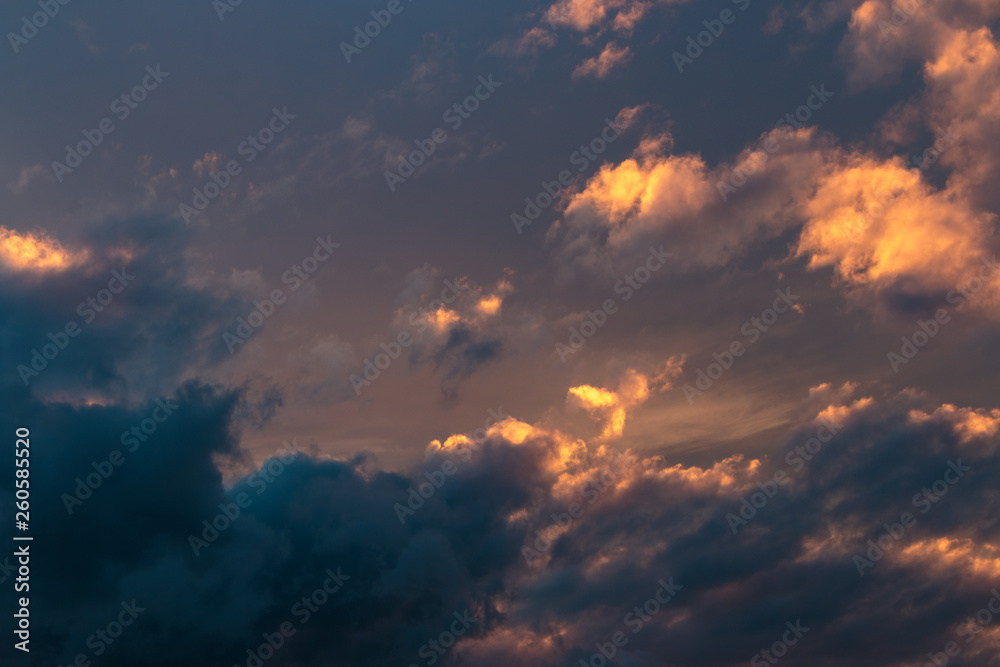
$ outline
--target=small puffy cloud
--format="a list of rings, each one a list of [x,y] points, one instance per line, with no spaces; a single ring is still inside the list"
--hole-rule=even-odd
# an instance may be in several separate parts
[[[34,233],[28,232],[23,233],[0,226],[0,269],[17,273],[40,274],[65,271],[86,262],[88,255],[87,250],[73,251],[65,249],[58,241],[43,231]]]
[[[519,37],[508,36],[490,45],[489,52],[504,56],[537,56],[542,49],[552,48],[557,42],[556,33],[548,27],[534,26]]]
[[[203,177],[213,172],[217,172],[223,164],[223,155],[216,152],[208,152],[201,158],[195,161],[192,166],[192,172],[198,177]]]
[[[614,391],[587,385],[583,385],[570,388],[567,395],[567,404],[585,411],[602,426],[600,441],[621,437],[629,410],[645,402],[653,392],[661,392],[670,388],[672,379],[680,374],[683,363],[683,357],[674,357],[667,361],[663,369],[651,377],[633,369],[627,369]]]
[[[584,34],[593,31],[602,32],[608,29],[623,33],[630,33],[638,22],[650,11],[657,2],[645,2],[641,0],[559,0],[548,8],[544,15],[544,20],[554,26],[568,28]]]
[[[508,273],[491,286],[481,286],[463,277],[445,278],[433,267],[426,265],[411,272],[404,278],[404,287],[399,296],[400,306],[393,312],[392,329],[397,333],[388,337],[394,339],[403,331],[413,340],[408,354],[409,362],[414,365],[429,364],[443,373],[442,390],[448,398],[453,398],[459,384],[482,366],[499,358],[504,349],[504,340],[513,334],[515,328],[503,320],[503,305],[505,298],[515,290]]]
[[[611,71],[628,63],[631,59],[631,51],[629,47],[619,47],[613,42],[606,45],[602,53],[598,56],[584,60],[572,73],[572,79],[578,79],[588,77],[603,78],[607,77]]]
[[[687,1],[684,0],[557,0],[543,12],[540,23],[527,30],[518,38],[503,39],[495,43],[489,50],[504,55],[523,56],[527,55],[536,56],[541,49],[555,47],[558,32],[565,29],[577,35],[581,44],[592,45],[602,35],[610,31],[621,37],[630,36],[636,27],[655,6]],[[575,80],[589,75],[601,79],[616,67],[625,64],[632,57],[628,47],[619,47],[613,43],[605,46],[600,54],[586,60],[575,69],[572,75]]]

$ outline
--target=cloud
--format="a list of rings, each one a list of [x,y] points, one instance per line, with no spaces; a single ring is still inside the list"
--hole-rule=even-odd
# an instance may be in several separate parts
[[[507,350],[509,343],[517,341],[525,327],[532,326],[504,312],[504,301],[514,290],[510,272],[506,273],[492,286],[482,286],[465,277],[446,278],[437,268],[425,265],[410,272],[404,279],[404,285],[397,299],[398,305],[391,316],[391,332],[372,337],[373,355],[381,352],[380,344],[386,341],[395,341],[404,331],[411,342],[407,344],[407,358],[411,367],[431,366],[441,379],[441,390],[447,401],[455,400],[460,384],[484,366],[499,360]]]
[[[576,35],[581,43],[592,46],[601,35],[610,31],[621,37],[630,37],[638,24],[657,6],[685,2],[686,0],[557,0],[543,12],[540,23],[527,30],[518,38],[509,37],[495,42],[488,50],[503,55],[536,57],[541,50],[555,47],[559,30],[567,30]],[[599,55],[587,59],[573,70],[572,78],[577,79],[589,76],[604,78],[614,68],[626,64],[631,58],[630,48],[608,43]]]
[[[143,217],[125,221],[109,222],[81,234],[69,249],[43,232],[28,234],[2,230],[2,266],[16,278],[5,281],[0,292],[0,321],[12,364],[5,378],[0,375],[0,385],[11,383],[42,398],[67,400],[68,395],[89,401],[144,400],[174,386],[194,365],[206,371],[228,354],[220,332],[252,308],[228,278],[200,272],[187,252],[191,233],[163,219]],[[15,367],[32,363],[33,351],[49,342],[48,334],[62,331],[73,322],[81,329],[68,346],[26,385]],[[123,288],[120,280],[108,288],[115,274],[132,276]]]
[[[940,154],[941,165],[952,170],[949,185],[978,205],[997,211],[1000,206],[1000,195],[994,185],[1000,174],[1000,131],[997,120],[1000,116],[1000,100],[995,92],[1000,88],[1000,47],[993,33],[985,28],[955,32],[925,68],[926,93],[921,105],[926,119],[925,124],[939,133],[952,132],[954,145]]]
[[[59,242],[44,231],[23,233],[0,226],[0,270],[17,273],[40,274],[65,271],[80,265],[88,259],[87,250],[68,251]]]
[[[33,436],[47,443],[46,474],[37,476],[37,521],[76,543],[97,542],[102,549],[42,550],[32,560],[33,571],[49,585],[33,591],[34,631],[46,661],[70,662],[104,618],[112,620],[121,601],[134,599],[145,611],[105,658],[108,665],[239,664],[283,622],[291,621],[297,632],[275,656],[274,665],[407,664],[459,614],[467,611],[475,620],[443,664],[573,664],[595,652],[594,643],[623,630],[630,639],[617,656],[622,665],[654,657],[682,667],[730,665],[772,643],[788,622],[800,619],[810,632],[784,659],[791,666],[850,662],[901,665],[956,638],[952,627],[988,601],[998,561],[995,487],[1000,411],[935,405],[913,392],[855,399],[842,395],[789,435],[774,457],[748,460],[738,455],[701,466],[668,462],[660,457],[618,456],[611,447],[617,431],[606,432],[600,445],[511,416],[490,426],[480,444],[459,433],[430,448],[422,465],[402,473],[384,473],[366,456],[341,461],[298,454],[280,464],[273,458],[227,487],[216,465],[243,458],[235,425],[240,393],[189,383],[172,396],[177,412],[70,516],[59,499],[119,442],[118,435],[145,417],[153,404],[71,406],[36,402],[24,393],[5,389],[4,428],[13,429],[12,412],[36,425]],[[861,577],[853,559],[907,510],[918,518]],[[630,374],[614,392],[576,392],[587,406],[636,405],[647,396],[639,374]],[[291,609],[338,568],[350,579],[305,624]],[[196,557],[188,541],[241,494],[251,501]],[[924,514],[913,501],[958,460],[968,469]],[[662,579],[680,586],[674,599],[655,614],[629,613],[655,595]],[[396,511],[422,483],[434,489],[402,523]],[[0,480],[0,506],[7,512],[13,505],[12,473]],[[804,444],[827,425],[833,437],[803,458]],[[768,499],[750,515],[741,501],[756,494]],[[730,527],[741,511],[748,517],[735,535]],[[1000,647],[992,636],[982,636],[980,646]],[[778,469],[786,472],[788,483],[772,482]],[[525,546],[541,554],[526,563]]]
[[[588,385],[583,385],[570,388],[567,397],[567,404],[584,410],[603,426],[599,441],[618,438],[622,436],[627,415],[630,410],[645,402],[653,392],[662,392],[672,387],[671,380],[682,373],[683,357],[674,357],[667,361],[662,370],[652,377],[632,369],[628,369],[619,381],[617,389],[613,391]]]
[[[664,244],[682,267],[718,266],[741,254],[750,240],[783,231],[796,223],[795,209],[787,204],[806,197],[824,161],[823,148],[828,142],[810,128],[791,131],[775,130],[761,138],[763,143],[772,138],[777,150],[767,158],[766,169],[740,195],[740,203],[730,206],[720,198],[719,184],[727,182],[735,167],[758,162],[759,149],[748,150],[731,165],[724,164],[712,168],[697,154],[671,154],[672,140],[669,134],[646,136],[630,158],[616,165],[604,165],[566,205],[562,218],[549,229],[548,239],[555,243],[556,257],[569,269],[611,274],[633,268],[651,244]]]
[[[0,429],[29,423],[40,447],[33,479],[33,520],[77,544],[101,544],[101,549],[43,550],[31,560],[41,585],[32,598],[40,657],[52,663],[70,663],[103,619],[112,620],[122,601],[136,600],[144,613],[104,658],[108,665],[245,664],[247,651],[287,620],[297,629],[272,664],[409,664],[465,610],[477,620],[442,662],[464,660],[478,665],[576,663],[619,630],[630,633],[619,662],[655,657],[681,666],[733,664],[769,644],[788,620],[801,619],[811,632],[785,659],[790,666],[845,661],[900,665],[955,638],[952,625],[982,607],[995,583],[997,450],[1000,445],[1000,408],[936,404],[914,390],[858,395],[858,385],[821,383],[809,391],[810,418],[782,438],[769,457],[729,454],[698,464],[616,451],[634,410],[660,402],[684,364],[678,357],[651,371],[629,369],[604,386],[575,384],[566,392],[566,411],[584,410],[598,425],[596,438],[507,415],[478,435],[459,432],[430,443],[419,466],[389,473],[367,454],[339,461],[313,453],[255,464],[240,446],[246,430],[259,429],[282,411],[283,397],[268,386],[228,388],[181,378],[204,353],[220,309],[229,309],[230,276],[193,289],[189,268],[180,261],[189,231],[144,221],[107,229],[87,239],[97,263],[108,261],[96,248],[128,245],[145,284],[121,295],[123,313],[102,323],[102,336],[75,340],[76,349],[50,370],[61,388],[76,373],[91,378],[98,400],[63,401],[51,390],[27,389],[11,379],[0,384]],[[470,350],[495,334],[515,295],[509,275],[486,287],[460,278],[459,298],[445,302],[436,272],[427,267],[409,275],[399,306],[425,324],[427,350]],[[0,292],[0,353],[16,359],[65,318],[62,295],[91,289],[81,266],[50,275],[33,293]],[[69,515],[63,498],[126,444],[121,438],[157,407],[153,393],[136,400],[101,387],[137,381],[136,367],[159,378],[176,410]],[[853,558],[906,510],[919,520],[860,578]],[[351,579],[305,625],[290,610],[338,567]],[[682,587],[672,602],[633,633],[625,618],[670,579]],[[196,557],[189,541],[242,494],[253,501]],[[969,469],[924,515],[914,503],[958,459]],[[341,366],[351,350],[333,336],[316,345],[307,364]],[[0,513],[13,509],[12,462],[0,474]],[[155,366],[131,331],[143,330],[172,376]],[[751,516],[741,502],[759,492],[769,497]],[[417,506],[401,523],[396,507]],[[474,335],[451,348],[460,329]],[[233,277],[239,286],[254,279],[248,274]],[[977,646],[998,646],[988,635]],[[873,637],[864,627],[886,628]],[[148,254],[153,239],[162,252]],[[788,483],[772,481],[784,470]]]
[[[727,265],[768,239],[794,231],[796,238],[791,255],[775,259],[804,258],[810,270],[832,267],[837,281],[851,292],[945,296],[951,289],[961,289],[971,281],[990,278],[981,274],[998,249],[994,234],[997,216],[981,206],[982,198],[973,194],[987,189],[980,170],[994,158],[979,157],[957,130],[948,142],[939,141],[941,160],[956,166],[943,188],[935,185],[924,171],[898,157],[884,157],[857,149],[846,150],[812,128],[770,130],[732,160],[711,167],[697,154],[671,154],[672,140],[668,134],[646,136],[631,156],[618,164],[607,164],[566,200],[563,215],[546,234],[564,271],[611,275],[635,267],[651,244],[662,244],[674,254],[675,264],[684,270]],[[991,109],[986,99],[971,115],[968,132],[976,133],[981,144],[989,145]],[[974,308],[994,313],[1000,290],[993,281]],[[979,38],[975,41],[990,55],[995,52]],[[945,63],[930,72],[944,71]],[[958,165],[964,153],[969,160]]]
[[[37,178],[45,176],[48,172],[48,168],[41,164],[31,165],[33,166],[22,167],[17,180],[8,184],[11,191],[16,194],[22,194]]]
[[[192,172],[199,178],[207,176],[211,173],[219,171],[223,164],[224,156],[217,152],[208,152],[201,158],[195,161],[192,166]]]
[[[849,29],[840,47],[840,53],[849,65],[849,86],[860,88],[892,82],[897,79],[906,63],[931,59],[951,42],[956,32],[973,32],[1000,16],[1000,9],[993,3],[970,0],[956,0],[952,2],[894,2],[890,0],[865,0],[850,10]]]
[[[559,0],[546,10],[543,19],[551,25],[571,29],[581,33],[593,31],[602,32],[609,29],[620,33],[629,34],[640,20],[658,3],[639,0]]]
[[[628,63],[631,59],[631,51],[629,47],[619,47],[612,42],[607,44],[599,56],[585,60],[572,72],[572,78],[577,79],[587,77],[604,78],[608,76],[612,70]]]
[[[851,286],[889,287],[906,280],[911,288],[925,293],[946,292],[972,280],[985,259],[990,259],[995,216],[978,210],[954,191],[937,191],[922,179],[919,171],[905,168],[900,160],[885,162],[858,156],[848,156],[830,168],[805,206],[806,222],[798,241],[797,254],[809,257],[810,267],[833,266],[839,279]]]

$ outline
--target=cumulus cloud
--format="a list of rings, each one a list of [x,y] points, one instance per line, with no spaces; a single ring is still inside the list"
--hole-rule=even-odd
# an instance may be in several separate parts
[[[562,216],[547,233],[563,270],[613,273],[632,268],[649,244],[662,243],[674,252],[676,265],[686,269],[724,265],[748,253],[755,245],[793,231],[797,236],[791,256],[805,258],[812,270],[831,266],[838,282],[852,292],[903,293],[942,296],[980,278],[997,251],[995,210],[1000,201],[993,185],[1000,174],[1000,104],[995,93],[1000,85],[1000,49],[991,30],[980,24],[998,16],[994,5],[971,2],[920,4],[890,20],[898,4],[868,0],[854,9],[841,51],[848,56],[854,84],[871,84],[896,74],[908,60],[924,60],[925,89],[887,114],[877,129],[884,143],[895,150],[918,151],[919,159],[909,161],[862,146],[845,147],[810,126],[770,130],[734,158],[710,166],[698,153],[673,154],[670,134],[648,134],[630,157],[617,164],[607,164],[566,200]],[[975,307],[994,314],[1000,291],[992,281]],[[928,130],[935,135],[924,151]]]
[[[810,269],[832,267],[838,282],[850,290],[893,291],[942,296],[977,279],[992,279],[994,271],[980,272],[991,265],[997,249],[994,233],[997,218],[968,194],[976,185],[959,171],[943,188],[935,185],[921,169],[898,158],[845,149],[812,128],[771,130],[731,161],[711,167],[697,154],[672,154],[670,135],[648,136],[629,158],[618,164],[607,164],[580,189],[569,197],[562,216],[547,232],[555,254],[566,270],[610,274],[635,267],[650,244],[662,244],[674,253],[675,264],[686,269],[724,265],[748,253],[757,243],[793,230],[798,234],[791,256],[807,258]],[[992,312],[1000,292],[992,281],[975,307]],[[947,149],[948,160],[956,160],[963,148]]]
[[[490,49],[494,53],[517,56],[537,56],[540,50],[555,47],[559,31],[568,31],[586,45],[593,45],[602,35],[611,32],[620,37],[630,37],[637,26],[657,5],[686,2],[685,0],[557,0],[542,13],[540,23],[526,30],[520,37],[502,39],[492,45]],[[625,65],[631,60],[632,54],[629,46],[621,47],[610,41],[599,54],[585,60],[572,71],[573,80],[587,77],[604,78],[614,69]]]
[[[719,265],[739,254],[753,237],[777,233],[796,223],[796,210],[787,203],[805,198],[824,160],[822,148],[827,142],[812,129],[804,128],[792,131],[775,130],[761,139],[775,147],[762,173],[740,193],[739,211],[720,197],[719,184],[727,182],[733,170],[747,162],[759,162],[754,155],[763,149],[748,150],[731,165],[710,166],[697,154],[671,154],[672,138],[667,134],[645,137],[632,156],[617,165],[607,164],[567,204],[562,218],[549,229],[548,238],[556,243],[556,254],[562,262],[573,268],[598,272],[615,272],[632,268],[650,244],[663,244],[674,253],[675,260],[686,267]]]
[[[134,401],[109,391],[95,400],[69,401],[10,380],[0,383],[2,429],[30,422],[44,472],[32,477],[35,520],[82,548],[40,552],[31,563],[41,585],[32,599],[40,657],[55,664],[72,662],[96,627],[133,599],[145,611],[105,658],[108,665],[239,664],[285,621],[298,630],[273,660],[274,665],[408,665],[461,614],[475,619],[441,664],[572,664],[589,659],[597,639],[629,633],[619,661],[666,660],[679,666],[733,664],[769,644],[787,620],[801,619],[811,632],[786,659],[789,666],[862,662],[872,655],[895,667],[955,639],[954,625],[989,599],[996,562],[996,452],[1000,442],[1000,408],[933,403],[916,391],[858,394],[857,384],[817,384],[809,394],[810,417],[776,446],[772,456],[726,455],[699,465],[617,450],[634,411],[661,399],[684,364],[679,356],[650,371],[629,369],[610,382],[570,386],[564,409],[587,413],[599,426],[595,438],[505,414],[480,433],[458,433],[430,443],[419,466],[388,473],[368,454],[341,460],[302,452],[255,466],[240,445],[246,430],[262,428],[282,406],[281,395],[266,387],[225,388],[177,377],[205,349],[193,332],[207,331],[228,302],[193,291],[185,266],[146,254],[149,238],[182,251],[186,232],[145,224],[106,232],[106,239],[128,237],[138,269],[164,276],[123,299],[130,317],[108,319],[96,337],[48,371],[61,386],[71,374],[107,374],[106,383],[132,382],[137,349],[144,371],[158,373],[129,331],[148,331],[166,365],[174,366],[171,415],[79,506],[66,501],[80,485],[158,405],[152,394]],[[427,350],[447,349],[457,328],[487,341],[514,291],[510,275],[486,287],[458,278],[455,298],[442,296],[440,275],[427,268],[412,273],[399,300],[423,324]],[[17,358],[65,316],[57,299],[18,298],[0,289],[3,357]],[[292,613],[295,604],[321,586],[331,570],[350,578],[306,623]],[[857,560],[905,510],[918,520],[860,575]],[[196,554],[190,541],[243,494],[252,501]],[[38,292],[74,293],[85,276],[78,267],[48,277]],[[679,587],[670,603],[638,624],[634,609],[655,598],[662,582]],[[349,350],[333,337],[316,347],[309,364],[340,364]],[[922,496],[959,460],[963,476],[933,503]],[[0,477],[0,512],[10,514],[14,501],[12,461]],[[985,634],[968,657],[982,665],[1000,644]],[[751,514],[743,501],[762,492],[769,499]],[[238,283],[254,282],[250,274],[231,277]],[[863,627],[886,628],[875,637]]]
[[[1000,116],[1000,103],[996,95],[1000,80],[1000,47],[989,25],[1000,16],[1000,8],[995,3],[963,1],[918,4],[904,11],[901,3],[867,0],[854,11],[841,51],[848,58],[850,81],[857,86],[872,85],[898,75],[906,64],[914,61],[922,64],[924,90],[912,99],[902,103],[883,120],[880,129],[888,143],[920,152],[933,150],[931,163],[939,162],[946,171],[949,184],[956,194],[976,204],[996,211],[1000,200],[993,185],[1000,174],[1000,132],[997,120]],[[917,144],[928,131],[939,137],[946,136],[945,149]]]
[[[633,408],[645,402],[653,392],[660,392],[671,388],[673,379],[682,373],[683,357],[675,357],[668,360],[661,371],[651,377],[634,369],[628,369],[619,381],[616,390],[611,390],[585,385],[570,388],[567,397],[567,404],[582,409],[600,423],[602,428],[599,440],[618,438],[623,434],[627,414]]]
[[[64,271],[80,265],[87,260],[88,254],[86,250],[71,251],[64,248],[59,242],[44,231],[32,232],[20,232],[0,226],[0,269],[9,272],[35,274],[41,274]]]
[[[631,51],[629,47],[619,47],[613,42],[607,44],[599,56],[584,60],[572,73],[572,79],[578,79],[588,77],[605,78],[615,69],[628,63],[631,59]]]
[[[630,33],[636,25],[657,3],[656,1],[646,2],[642,0],[558,0],[545,11],[544,20],[554,26],[568,28],[584,34],[593,31],[601,32],[611,30],[622,33]],[[660,4],[667,4],[661,0]]]
[[[839,50],[849,65],[849,84],[859,88],[890,82],[897,78],[907,62],[929,60],[952,40],[955,32],[974,31],[1000,16],[1000,9],[993,3],[976,0],[956,0],[941,2],[895,2],[891,0],[866,0],[850,8],[849,29]]]
[[[994,483],[1000,411],[931,404],[914,392],[857,398],[843,394],[792,433],[771,458],[748,460],[738,454],[701,467],[613,451],[614,429],[592,444],[565,432],[507,416],[478,439],[459,433],[429,448],[423,464],[403,473],[383,473],[367,456],[343,461],[301,454],[268,462],[225,487],[216,462],[239,460],[238,394],[193,383],[171,397],[177,412],[70,516],[60,500],[153,406],[77,406],[38,403],[22,392],[4,390],[6,403],[39,425],[35,437],[48,443],[49,473],[38,477],[38,521],[77,543],[102,547],[41,551],[31,562],[46,585],[32,597],[39,651],[51,662],[71,662],[101,619],[113,619],[121,601],[135,600],[145,611],[106,657],[107,665],[245,664],[248,653],[287,620],[297,631],[271,661],[276,665],[407,665],[461,613],[475,619],[441,664],[574,664],[595,652],[594,643],[623,630],[629,639],[617,659],[639,664],[652,658],[680,666],[732,665],[773,642],[788,622],[799,620],[811,631],[784,659],[790,666],[862,663],[878,654],[880,664],[901,666],[957,637],[952,627],[988,601],[997,562]],[[330,570],[350,577],[304,624],[293,606],[322,585]],[[917,518],[860,576],[856,560],[907,510]],[[190,538],[242,494],[251,502],[195,555]],[[923,497],[956,461],[963,474],[922,514]],[[633,407],[643,396],[641,376],[632,373],[611,395]],[[664,584],[675,588],[669,604],[637,612]],[[988,634],[978,639],[979,666],[1000,644]],[[3,476],[0,506],[13,508],[12,473]],[[750,514],[742,502],[758,493],[766,502]],[[610,401],[583,399],[595,409]],[[10,413],[4,412],[3,427],[13,429]]]
[[[830,169],[805,207],[806,222],[797,245],[797,253],[809,257],[810,267],[833,265],[839,278],[852,286],[888,287],[904,280],[925,293],[944,292],[961,286],[975,278],[985,259],[992,260],[992,232],[996,216],[977,210],[954,191],[935,191],[914,169],[906,169],[899,160],[885,162],[849,155],[843,162]]]
[[[382,334],[383,340],[398,340],[401,335],[406,335],[407,358],[411,366],[431,365],[441,376],[441,390],[447,399],[454,400],[459,385],[483,366],[498,360],[504,352],[506,343],[517,338],[516,332],[525,324],[504,316],[503,302],[515,289],[508,273],[491,286],[482,286],[465,277],[447,277],[434,267],[426,265],[410,272],[406,277],[398,299],[400,304],[392,314],[392,334]]]
[[[253,273],[219,278],[199,271],[186,253],[191,233],[157,217],[107,223],[81,235],[69,249],[44,232],[25,233],[3,230],[3,268],[13,276],[0,287],[0,317],[11,363],[10,372],[0,384],[12,383],[43,398],[74,396],[89,401],[140,400],[174,385],[195,365],[207,370],[227,354],[220,332],[249,310],[249,296],[241,292],[241,282],[252,281]],[[65,350],[39,369],[32,366],[33,351],[50,342],[47,335],[63,331],[74,322],[81,332],[69,342]],[[33,373],[19,372],[17,367],[31,368]]]

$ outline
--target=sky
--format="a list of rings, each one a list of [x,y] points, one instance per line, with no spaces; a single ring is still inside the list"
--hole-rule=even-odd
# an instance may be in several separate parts
[[[515,0],[511,2],[206,0],[134,1],[11,0],[0,6],[0,441],[4,445],[0,493],[3,665],[252,667],[529,665],[646,667],[994,665],[1000,654],[999,356],[1000,3],[988,0]]]

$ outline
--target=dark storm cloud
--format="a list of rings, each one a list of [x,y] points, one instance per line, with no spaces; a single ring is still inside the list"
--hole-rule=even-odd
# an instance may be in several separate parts
[[[985,2],[919,14],[896,41],[885,41],[875,19],[891,9],[889,0],[867,2],[869,13],[845,26],[856,1],[773,9],[757,0],[681,74],[671,55],[720,14],[699,3],[593,0],[479,4],[411,2],[347,63],[341,43],[390,3],[151,1],[65,4],[31,42],[0,57],[3,208],[12,229],[44,228],[88,259],[58,272],[5,271],[0,289],[0,435],[32,428],[32,656],[1,648],[4,664],[66,665],[81,653],[98,665],[256,666],[248,657],[286,624],[293,630],[266,667],[346,665],[580,665],[623,631],[615,665],[694,667],[745,664],[799,621],[810,629],[783,656],[782,665],[911,667],[955,639],[972,667],[990,665],[997,640],[985,633],[966,644],[957,624],[986,605],[997,572],[997,413],[940,404],[990,405],[997,331],[988,298],[966,311],[919,358],[893,379],[884,357],[996,245],[989,187],[995,173],[996,46],[990,31],[964,32],[997,18]],[[819,392],[832,407],[784,437],[788,418],[691,418],[665,396],[625,436],[662,454],[613,469],[613,453],[555,430],[547,421],[495,425],[482,442],[443,436],[457,420],[418,401],[439,392],[387,388],[382,412],[357,410],[346,380],[403,330],[422,325],[409,358],[456,408],[458,388],[512,397],[541,415],[569,388],[632,362],[686,353],[699,368],[774,296],[772,282],[802,287],[806,313],[762,342],[706,400],[741,398],[781,413],[830,372],[841,382],[889,377],[890,387]],[[229,353],[221,337],[252,309],[245,292],[303,257],[302,242],[330,232],[351,251],[311,284],[319,298],[271,329],[282,336]],[[568,365],[553,362],[552,343],[611,294],[618,270],[634,271],[633,255],[666,241],[684,270],[662,274]],[[380,172],[441,122],[441,111],[487,72],[505,85],[415,181],[389,196]],[[508,216],[564,169],[615,112],[647,106],[658,116],[574,174],[576,193],[519,236]],[[190,228],[175,218],[213,164],[286,104],[296,123]],[[171,75],[79,168],[59,183],[49,167],[157,62]],[[108,286],[114,270],[136,276],[26,386],[17,372]],[[879,199],[881,181],[909,186],[885,237],[878,217],[862,241],[841,239],[839,211]],[[934,181],[892,157],[956,115],[964,139],[942,155]],[[782,140],[769,168],[725,202],[717,186],[769,134]],[[275,455],[256,467],[247,443],[268,438],[282,418],[281,429],[313,428],[306,453]],[[828,107],[790,137],[769,129],[824,81],[837,93]],[[685,421],[714,449],[691,466],[668,441]],[[396,473],[361,449],[372,444],[408,460],[434,436],[423,464]],[[457,304],[431,305],[440,286],[424,262],[470,285]],[[138,618],[99,656],[94,640],[126,605]],[[0,481],[0,520],[13,523],[14,466],[6,456]],[[874,64],[864,83],[902,76],[891,90],[852,95],[847,85]],[[592,272],[552,295],[559,258]],[[917,519],[878,557],[868,554],[906,511]],[[15,28],[38,1],[5,3],[0,13]],[[822,427],[837,432],[808,459],[799,451]],[[917,248],[902,265],[871,267],[871,256],[900,258],[899,248]],[[666,606],[650,608],[665,580],[681,586]],[[347,439],[352,452],[339,460],[324,456]],[[10,586],[6,553],[0,555],[0,585]],[[919,500],[943,478],[947,494]],[[775,452],[758,465],[747,452]],[[262,369],[283,376],[275,388]]]
[[[192,233],[170,221],[154,218],[135,218],[111,222],[83,234],[78,251],[88,253],[85,265],[49,274],[12,273],[0,288],[0,305],[6,350],[3,384],[16,383],[47,394],[69,391],[77,395],[92,392],[115,397],[157,395],[174,386],[190,367],[220,360],[228,355],[219,330],[230,325],[245,306],[243,300],[223,283],[207,289],[195,284],[195,274],[185,253],[189,249]],[[54,344],[61,348],[54,359],[41,358],[44,346]],[[62,334],[75,323],[77,334],[68,338]]]
[[[177,408],[70,516],[61,497],[120,446],[120,435],[150,415],[154,402],[134,408],[40,404],[18,388],[6,390],[5,431],[33,423],[33,452],[46,457],[33,476],[33,521],[45,535],[60,535],[60,548],[47,539],[34,543],[35,664],[66,662],[87,649],[87,637],[114,619],[121,602],[137,601],[142,615],[99,661],[105,665],[239,664],[285,621],[297,630],[268,665],[427,665],[417,653],[467,611],[475,620],[440,664],[458,664],[459,655],[478,664],[574,664],[594,652],[593,642],[624,629],[630,636],[619,664],[639,664],[652,656],[674,665],[737,665],[780,638],[786,620],[810,629],[784,660],[787,665],[832,665],[876,659],[884,665],[900,665],[955,638],[953,626],[988,600],[992,579],[926,552],[940,538],[959,540],[943,552],[968,544],[986,555],[996,538],[996,429],[975,433],[974,413],[932,408],[913,393],[831,410],[823,421],[805,425],[759,470],[733,459],[709,469],[670,467],[658,460],[637,460],[607,481],[608,460],[588,454],[567,469],[559,461],[572,442],[558,433],[508,422],[492,429],[478,453],[448,446],[409,474],[386,474],[364,457],[342,462],[297,455],[271,460],[227,490],[216,464],[239,459],[238,393],[191,383],[169,399]],[[908,510],[917,522],[861,577],[852,558]],[[780,468],[791,477],[734,536],[728,517]],[[659,579],[683,586],[673,601],[633,635],[625,614],[656,594]],[[925,516],[911,500],[959,458],[970,469]],[[329,580],[328,570],[349,577],[305,620],[300,602]],[[806,463],[792,455],[825,422],[836,434]],[[560,634],[558,648],[503,643],[510,632],[529,638]],[[584,511],[556,536],[551,528],[575,501]],[[4,515],[10,515],[12,487],[4,481]],[[524,546],[537,547],[540,557],[526,564]],[[218,520],[239,502],[243,505],[236,519]],[[575,474],[568,491],[556,483],[569,472]],[[536,529],[552,537],[552,546],[537,542]],[[216,535],[206,529],[205,521],[222,527]],[[401,516],[395,505],[417,507]],[[419,504],[409,490],[429,496]],[[192,535],[207,541],[192,548]]]

